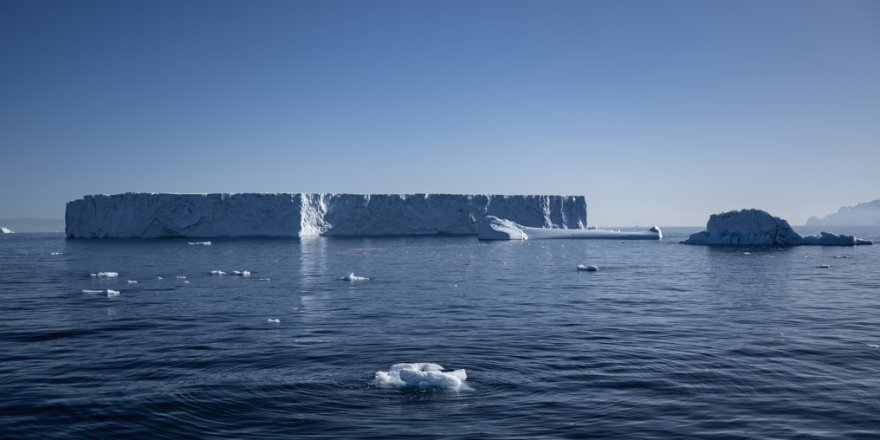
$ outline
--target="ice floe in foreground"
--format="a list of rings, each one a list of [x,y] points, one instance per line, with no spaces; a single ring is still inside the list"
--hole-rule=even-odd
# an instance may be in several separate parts
[[[467,378],[466,370],[460,369],[446,372],[441,365],[430,363],[399,363],[393,365],[389,371],[379,371],[375,373],[375,384],[380,387],[400,389],[407,389],[427,391],[436,390],[451,391],[470,390],[465,382]]]
[[[90,277],[95,278],[107,279],[112,278],[116,278],[119,276],[118,272],[98,272],[96,273],[92,273],[91,272]]]
[[[108,297],[115,297],[120,295],[120,291],[110,289],[102,290],[83,289],[81,293],[89,294],[102,295]]]
[[[369,278],[368,277],[358,276],[353,273],[349,273],[340,279],[342,280],[350,282],[358,281],[362,281],[369,280]]]

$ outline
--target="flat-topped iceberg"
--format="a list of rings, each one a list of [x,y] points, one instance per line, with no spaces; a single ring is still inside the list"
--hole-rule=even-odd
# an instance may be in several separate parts
[[[634,240],[639,239],[658,240],[662,238],[662,231],[656,226],[644,231],[628,231],[593,229],[569,229],[529,227],[521,225],[513,221],[492,216],[487,216],[479,223],[477,236],[481,240],[516,240],[539,239],[623,239]]]
[[[732,211],[711,215],[705,230],[694,234],[681,243],[695,245],[750,246],[778,246],[821,245],[838,246],[867,245],[874,244],[870,241],[860,239],[847,235],[839,235],[823,232],[819,235],[803,237],[794,230],[786,220],[771,215],[765,211],[754,209],[746,209],[738,211]]]
[[[66,211],[66,235],[71,238],[235,237],[269,236],[274,237],[420,235],[448,234],[453,235],[477,234],[477,222],[487,215],[503,217],[524,225],[550,228],[583,229],[587,222],[587,205],[584,196],[528,195],[385,194],[380,195],[293,193],[263,194],[171,194],[128,193],[115,195],[91,195],[68,203]]]

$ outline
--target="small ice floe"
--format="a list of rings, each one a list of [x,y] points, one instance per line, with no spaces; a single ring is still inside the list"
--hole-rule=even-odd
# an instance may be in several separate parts
[[[158,280],[162,280],[165,279],[161,276],[157,276],[156,279]]]
[[[270,278],[262,277],[264,278],[259,278],[258,281],[271,281],[271,279]]]
[[[116,272],[99,272],[97,273],[92,273],[91,272],[90,277],[95,278],[107,279],[112,278],[116,278],[120,275]]]
[[[599,270],[598,266],[592,265],[588,265],[579,264],[577,265],[577,269],[578,271],[582,271],[595,272]]]
[[[211,241],[201,241],[199,242],[188,242],[188,245],[192,246],[196,245],[209,246],[213,245]]]
[[[821,269],[829,269],[830,267],[830,265],[824,264],[819,264],[821,265],[817,265],[816,268]]]
[[[219,276],[226,275],[226,274],[227,273],[221,270],[217,269],[215,270],[211,270],[209,274]]]
[[[5,234],[11,234],[15,233],[12,229],[5,227],[0,227],[0,233]]]
[[[450,391],[471,390],[465,383],[467,377],[466,371],[462,369],[450,371],[444,371],[443,367],[437,364],[429,363],[400,363],[392,365],[390,371],[379,371],[375,373],[374,383],[380,387],[407,390],[434,391]]]
[[[183,284],[190,284],[190,281],[188,280],[183,280]]]
[[[104,290],[97,290],[85,289],[81,292],[87,294],[102,295],[108,297],[115,297],[120,295],[120,291],[108,289]]]
[[[138,281],[136,280],[127,280],[127,283],[131,285],[136,284],[138,284]]]
[[[280,319],[274,318],[271,318],[267,319],[267,322],[271,324],[278,324],[281,322]]]
[[[880,344],[867,344],[865,345],[869,348],[876,349],[880,349]]]
[[[59,256],[64,254],[62,252],[54,251],[56,252],[51,252],[50,255],[53,256]]]
[[[361,281],[369,280],[369,278],[367,277],[358,276],[353,273],[349,273],[340,279],[342,280],[350,282]]]
[[[183,280],[187,279],[187,276],[181,276],[180,275],[176,276],[176,279],[179,280]]]
[[[252,275],[250,271],[245,270],[243,271],[232,271],[233,275],[245,277],[249,277]]]

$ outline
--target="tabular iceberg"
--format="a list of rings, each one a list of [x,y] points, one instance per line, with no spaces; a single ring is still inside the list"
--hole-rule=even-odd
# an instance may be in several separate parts
[[[839,235],[823,232],[819,235],[803,237],[794,230],[786,220],[771,215],[764,211],[756,209],[746,209],[739,211],[732,211],[710,215],[706,230],[693,234],[681,243],[695,245],[752,246],[787,246],[810,245],[845,246],[862,245],[871,245],[873,242],[846,235]]]
[[[477,233],[477,223],[487,215],[503,217],[524,225],[548,228],[584,229],[587,223],[587,205],[584,196],[526,195],[384,194],[380,195],[297,193],[261,194],[253,193],[231,194],[178,194],[127,193],[115,195],[90,195],[68,203],[66,209],[66,236],[72,238],[236,237],[268,236],[273,237],[419,235],[449,234],[472,235]]]

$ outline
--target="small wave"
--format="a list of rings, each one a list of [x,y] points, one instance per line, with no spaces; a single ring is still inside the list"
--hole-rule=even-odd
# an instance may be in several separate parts
[[[392,365],[389,371],[379,371],[375,373],[374,383],[379,387],[406,390],[408,389],[426,391],[440,390],[445,391],[459,391],[472,389],[465,384],[467,377],[465,369],[445,371],[441,365],[430,363],[399,363]]]
[[[127,280],[127,283],[130,284],[138,284],[138,281],[136,280]]]
[[[95,278],[100,278],[105,279],[112,278],[116,278],[119,276],[118,272],[98,272],[96,273],[92,273],[91,272],[90,277]]]
[[[120,291],[109,289],[104,290],[82,289],[82,293],[88,294],[99,295],[103,295],[109,297],[115,297],[120,295]]]

